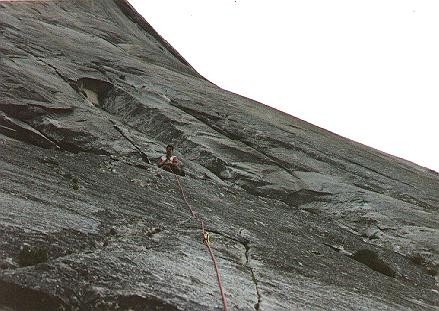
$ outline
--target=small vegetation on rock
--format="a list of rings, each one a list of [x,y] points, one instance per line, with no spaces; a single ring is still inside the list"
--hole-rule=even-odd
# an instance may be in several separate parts
[[[426,273],[432,276],[437,276],[439,272],[439,265],[428,261],[422,254],[418,253],[413,253],[410,257],[411,262],[415,264],[416,265],[424,267],[426,269]]]
[[[436,264],[436,265],[427,268],[427,273],[432,276],[437,277],[435,276],[439,275],[439,265]]]
[[[72,174],[68,172],[63,175],[63,176],[71,182],[72,187],[75,191],[79,190],[79,182],[78,178],[72,175]]]
[[[35,265],[39,263],[46,262],[48,259],[48,252],[46,248],[42,247],[33,247],[28,244],[24,244],[20,249],[20,251],[17,258],[18,264],[23,267],[24,266],[28,266]]]
[[[418,253],[414,253],[416,254],[412,254],[412,257],[411,255],[410,259],[414,264],[419,265],[423,265],[425,261],[422,255]]]

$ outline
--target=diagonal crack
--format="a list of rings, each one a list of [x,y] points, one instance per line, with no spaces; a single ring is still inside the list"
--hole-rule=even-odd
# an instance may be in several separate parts
[[[141,155],[142,159],[149,164],[151,164],[149,158],[146,153],[141,150],[139,146],[137,146],[133,140],[125,134],[123,130],[112,120],[110,120],[112,123],[114,128],[129,142],[130,142]]]
[[[37,58],[37,60],[48,66],[53,69],[58,76],[68,84],[71,86],[71,81],[60,73],[56,67],[49,63],[45,61],[41,58]]]
[[[56,142],[45,135],[40,131],[31,125],[30,123],[23,120],[12,118],[2,111],[0,111],[0,129],[2,133],[19,140],[39,146],[46,148],[52,148],[61,149],[59,145]]]
[[[300,188],[306,188],[306,184],[290,169],[289,169],[280,163],[279,160],[271,156],[265,152],[258,149],[248,142],[247,141],[238,139],[232,134],[218,126],[216,126],[213,122],[210,124],[204,119],[199,116],[195,110],[177,105],[177,101],[171,98],[170,104],[174,107],[193,117],[217,133],[231,140],[241,143],[254,151],[259,154],[265,157],[268,161],[268,163],[278,167],[282,170],[286,172],[290,175],[295,178]]]

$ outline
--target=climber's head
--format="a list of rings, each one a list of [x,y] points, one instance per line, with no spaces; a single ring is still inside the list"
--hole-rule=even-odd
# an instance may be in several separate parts
[[[171,156],[174,149],[173,145],[168,145],[166,148],[166,152],[167,156]]]

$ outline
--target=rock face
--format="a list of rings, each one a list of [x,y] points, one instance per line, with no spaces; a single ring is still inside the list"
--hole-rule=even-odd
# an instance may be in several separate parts
[[[173,175],[163,171],[159,177],[155,162],[168,143],[172,143],[185,166],[186,176],[180,179],[190,204],[205,223],[220,270],[230,310],[438,310],[439,216],[439,175],[435,172],[354,142],[246,98],[221,89],[202,77],[123,0],[77,0],[73,1],[0,2],[0,310],[222,310],[222,304],[214,269],[206,248],[201,241],[198,225],[185,205]]]

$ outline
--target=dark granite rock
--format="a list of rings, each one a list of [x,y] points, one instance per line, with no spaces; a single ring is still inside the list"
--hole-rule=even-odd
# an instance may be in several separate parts
[[[220,268],[230,310],[283,310],[306,309],[343,310],[437,310],[439,297],[437,276],[439,240],[439,175],[435,172],[351,141],[259,103],[221,89],[202,77],[123,0],[0,2],[0,310],[221,310],[222,304],[211,259],[201,239],[197,221],[192,219],[171,173],[158,170],[154,163],[169,142],[174,144],[187,174],[181,181],[189,202],[204,221]],[[25,244],[45,250],[47,256],[28,265],[19,265],[20,247]]]

